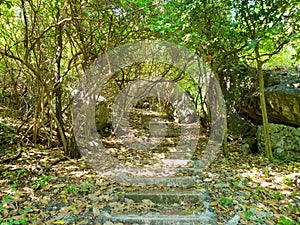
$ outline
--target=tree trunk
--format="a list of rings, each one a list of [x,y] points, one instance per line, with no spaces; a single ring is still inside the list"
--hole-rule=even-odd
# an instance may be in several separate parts
[[[62,49],[63,46],[62,41],[62,25],[56,26],[57,43],[56,57],[55,76],[55,84],[54,88],[55,96],[55,114],[58,121],[63,132],[64,134],[64,128],[62,114],[62,93],[61,84],[62,80],[60,71],[61,67]],[[56,21],[58,24],[60,17],[60,9],[57,1],[57,8]],[[59,141],[61,142],[63,138],[60,134],[61,133],[57,132],[58,134]]]
[[[63,144],[64,149],[64,153],[71,158],[78,158],[80,157],[80,153],[78,148],[76,144],[76,142],[73,131],[71,129],[71,133],[68,137],[65,132],[63,120],[62,101],[62,90],[61,86],[62,80],[63,79],[61,75],[61,64],[63,45],[63,32],[62,27],[64,25],[59,25],[56,27],[57,43],[56,60],[55,77],[55,81],[56,81],[54,89],[55,93],[55,116],[57,119],[57,130],[59,142]],[[57,7],[56,22],[59,23],[60,17],[60,10],[59,1],[57,1],[56,4]]]
[[[67,151],[65,151],[65,154],[71,158],[77,158],[77,159],[81,157],[81,155],[78,147],[76,141],[73,130],[70,131],[70,135],[71,136],[67,137]]]
[[[271,147],[270,140],[269,128],[267,111],[265,98],[264,80],[262,68],[263,64],[261,60],[260,61],[259,47],[259,43],[255,48],[256,61],[257,65],[258,75],[259,86],[260,96],[260,105],[262,113],[263,127],[264,133],[265,153],[268,159],[271,161],[273,160],[273,156]]]

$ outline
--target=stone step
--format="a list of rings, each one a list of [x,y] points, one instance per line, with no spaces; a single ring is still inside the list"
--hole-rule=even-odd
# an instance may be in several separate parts
[[[195,177],[178,177],[172,178],[158,180],[170,186],[170,181],[173,183],[172,186],[178,186],[168,190],[159,190],[152,186],[153,189],[149,189],[145,192],[137,191],[123,194],[117,199],[129,199],[133,200],[135,205],[143,204],[145,200],[150,200],[151,206],[148,210],[144,210],[140,212],[130,212],[110,214],[108,211],[102,211],[102,218],[106,221],[108,220],[115,223],[146,225],[200,225],[217,225],[216,214],[210,210],[209,201],[209,192],[207,188],[197,188],[186,187],[187,185],[191,186],[198,183],[198,179]],[[199,209],[195,208],[192,212],[192,214],[189,213],[189,205],[192,206],[199,205]],[[203,212],[199,211],[203,209],[202,204],[207,209]]]
[[[112,215],[107,212],[103,211],[102,213],[102,217],[104,221],[108,220],[115,223],[121,223],[129,225],[129,224],[148,225],[200,225],[198,224],[205,225],[217,225],[217,221],[215,213],[208,210],[203,211],[205,212],[200,213],[196,213],[191,215],[185,214],[166,214],[149,212],[148,214],[141,215],[134,213],[130,213],[118,214]]]
[[[147,199],[151,200],[153,203],[158,204],[170,205],[175,203],[180,204],[194,204],[200,202],[206,201],[209,199],[209,195],[208,191],[204,188],[199,188],[201,189],[190,189],[186,190],[178,189],[174,189],[169,191],[161,190],[150,190],[145,193],[146,192],[133,192],[127,193],[123,195],[125,198],[131,199],[138,203],[143,201],[141,200]]]
[[[116,181],[120,183],[124,182],[130,184],[134,184],[153,185],[161,185],[169,187],[184,187],[191,186],[201,183],[200,178],[192,176],[172,177],[128,177],[125,176],[121,177],[117,177],[120,179]]]

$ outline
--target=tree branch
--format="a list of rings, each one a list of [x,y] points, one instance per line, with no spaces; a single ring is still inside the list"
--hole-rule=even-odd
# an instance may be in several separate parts
[[[40,79],[39,73],[38,72],[31,64],[24,60],[14,55],[10,54],[5,50],[0,49],[0,54],[2,55],[10,58],[20,62],[22,64],[26,66],[29,70],[33,72],[33,74],[39,78]]]

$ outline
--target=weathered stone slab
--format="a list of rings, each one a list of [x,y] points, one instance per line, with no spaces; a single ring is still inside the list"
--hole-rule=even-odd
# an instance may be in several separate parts
[[[151,225],[197,225],[201,224],[206,225],[217,225],[217,221],[215,213],[214,213],[207,210],[206,211],[200,214],[190,215],[162,215],[158,213],[149,213],[145,215],[130,214],[112,215],[106,212],[103,212],[102,216],[103,216],[105,220],[109,220],[113,222],[117,222],[127,224]]]
[[[157,185],[159,185],[160,184],[165,186],[174,187],[181,187],[190,186],[198,183],[198,182],[197,178],[190,176],[185,176],[183,177],[136,177],[138,178],[130,177],[120,177],[120,180],[117,182],[124,182],[134,184]]]
[[[208,200],[209,194],[207,190],[203,188],[204,189],[190,190],[176,190],[164,192],[158,190],[145,192],[137,192],[127,193],[124,195],[125,197],[133,200],[136,202],[142,202],[143,199],[148,199],[157,204],[172,204],[176,203],[180,204],[184,202],[185,203],[196,203],[200,201]]]

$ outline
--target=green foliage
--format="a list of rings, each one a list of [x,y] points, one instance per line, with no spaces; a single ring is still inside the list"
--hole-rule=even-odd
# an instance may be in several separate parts
[[[289,219],[283,216],[278,219],[278,224],[287,225],[294,225],[295,223]]]
[[[246,1],[246,5],[244,2],[236,1],[233,3],[233,7],[238,9],[235,15],[235,20],[240,22],[238,25],[239,29],[245,29],[244,37],[248,42],[245,51],[254,50],[255,47],[259,45],[261,55],[262,59],[268,61],[272,56],[277,54],[280,50],[296,36],[299,28],[296,24],[297,19],[299,16],[299,2],[294,0],[291,1],[285,0],[283,1]]]
[[[30,128],[34,134],[40,134],[57,126],[49,112],[57,111],[48,108],[58,101],[54,98],[58,86],[63,87],[62,100],[64,111],[62,117],[66,122],[70,116],[68,109],[71,104],[71,92],[80,76],[81,71],[86,71],[91,62],[100,55],[115,47],[131,41],[149,39],[161,39],[184,45],[203,57],[209,67],[217,74],[226,98],[227,105],[234,106],[235,102],[245,96],[244,90],[250,86],[255,86],[255,73],[251,73],[244,64],[257,57],[253,53],[255,49],[259,50],[260,56],[259,60],[266,62],[266,68],[279,68],[285,65],[289,67],[293,66],[293,56],[299,59],[300,46],[299,41],[299,0],[274,0],[258,1],[246,0],[238,1],[230,0],[202,1],[198,0],[192,1],[173,0],[163,1],[146,0],[97,1],[43,1],[31,4],[25,1],[2,0],[0,4],[0,55],[1,59],[0,72],[0,95],[6,91],[22,98],[25,87],[27,96],[31,103],[29,111],[35,120]],[[206,102],[200,95],[202,90],[190,79],[185,75],[178,78],[179,71],[172,69],[165,77],[176,80],[183,89],[191,95],[199,110],[204,108]],[[9,120],[0,119],[0,142],[1,148],[11,144],[17,136],[17,131]],[[17,189],[20,177],[26,171],[18,170],[11,172],[4,172],[8,182],[12,184],[12,194],[4,195],[0,204],[0,211],[4,210],[4,204],[12,201],[13,192]],[[136,79],[136,72],[131,67],[119,73],[125,77],[121,85],[119,80],[115,80],[115,87],[117,91],[130,81]],[[47,184],[51,177],[46,175],[36,179],[32,189],[47,189]],[[73,185],[65,189],[66,193],[76,194],[88,191],[92,184],[84,184],[81,188]],[[63,40],[61,64],[56,66],[57,58],[59,28],[63,28],[61,36]],[[145,63],[137,69],[140,74],[151,74],[153,68],[151,64]],[[26,224],[27,218],[16,220],[9,218],[1,220],[0,224]],[[219,202],[220,205],[230,206],[235,203],[231,198],[222,197]],[[159,65],[155,68],[155,74],[165,75],[166,67]],[[288,219],[284,217],[277,222],[281,224],[290,224]],[[274,193],[275,199],[284,199],[283,195],[279,193]],[[291,179],[284,177],[283,182],[288,185],[292,184]],[[62,73],[60,79],[56,79],[57,66]],[[245,211],[246,218],[253,216],[252,211]],[[20,214],[26,214],[30,209],[20,209]],[[260,190],[258,186],[255,190],[256,197],[260,194]],[[104,133],[110,133],[110,127],[105,127]],[[284,45],[290,43],[292,47],[284,49]],[[238,190],[238,183],[234,182],[233,187]],[[109,90],[107,95],[113,95],[113,91]],[[246,179],[242,182],[246,184],[250,181]]]
[[[29,212],[33,210],[30,208],[26,208],[22,210],[20,210],[20,213],[21,215]]]
[[[79,194],[77,193],[82,192],[88,191],[88,189],[94,185],[87,183],[85,184],[81,187],[79,188],[74,185],[70,186],[65,189],[65,191],[67,194],[71,192],[75,194]]]
[[[290,70],[294,71],[295,69],[295,65],[299,65],[300,64],[300,60],[298,60],[294,57],[297,55],[296,50],[290,45],[286,45],[281,51],[275,55],[266,63],[265,67],[266,69]]]
[[[245,211],[244,215],[245,213],[245,218],[248,220],[252,219],[250,218],[254,216],[254,213],[249,209],[246,211]]]
[[[17,132],[13,125],[13,124],[10,120],[4,119],[0,119],[0,145],[5,145],[9,144],[13,142],[16,136]]]
[[[12,194],[8,195],[4,195],[3,198],[4,202],[7,203],[11,202],[11,200]]]
[[[297,25],[299,16],[299,2],[295,0],[269,1],[248,1],[236,1],[232,2],[234,8],[237,9],[235,16],[235,20],[239,22],[238,29],[246,31],[241,37],[248,42],[247,45],[248,47],[244,49],[244,56],[251,61],[255,61],[258,73],[258,78],[260,97],[260,105],[262,113],[263,128],[265,135],[264,139],[265,145],[265,151],[267,158],[271,161],[273,161],[273,154],[271,149],[268,122],[268,118],[264,93],[264,88],[263,65],[271,59],[273,55],[275,55],[296,36],[299,30],[299,26]]]
[[[12,225],[23,224],[27,224],[28,220],[28,218],[26,217],[17,219],[13,218],[6,218],[4,219],[0,218],[0,224],[3,225]],[[12,194],[8,195],[4,195],[2,198],[2,202],[0,202],[0,212],[5,210],[4,205],[5,204],[12,202],[11,197],[14,195]],[[26,214],[32,210],[31,208],[20,209],[20,215]]]
[[[67,192],[65,193],[73,192],[74,194],[78,194],[79,191],[78,190],[76,186],[72,185],[73,186],[67,187],[65,191]]]
[[[86,1],[70,3],[64,0],[56,1],[42,1],[41,3],[31,4],[8,0],[3,0],[0,9],[0,53],[4,60],[0,67],[0,78],[2,83],[11,87],[12,92],[20,96],[27,87],[30,101],[30,113],[38,112],[37,118],[42,118],[41,124],[35,127],[53,127],[51,115],[42,113],[49,111],[49,105],[45,104],[45,110],[38,109],[44,101],[43,96],[51,96],[50,102],[57,102],[52,94],[56,92],[56,87],[64,87],[62,94],[62,108],[68,108],[71,98],[70,94],[76,82],[81,75],[79,71],[85,71],[94,59],[108,50],[125,43],[137,40],[154,39],[160,39],[184,45],[203,57],[214,72],[218,73],[223,92],[229,105],[234,105],[237,97],[247,84],[254,81],[246,71],[239,72],[235,67],[240,63],[241,50],[245,49],[243,56],[253,57],[252,52],[259,43],[264,54],[275,51],[281,44],[291,41],[294,49],[300,48],[295,36],[297,32],[296,22],[299,7],[296,0],[272,1],[234,1],[230,0],[204,1],[191,1],[171,0],[158,2],[153,0],[123,0],[115,2],[97,1]],[[200,104],[199,90],[191,85],[186,79],[187,84],[184,88],[192,95],[198,107],[202,107],[206,104]],[[60,47],[58,41],[59,35],[63,41],[61,61],[59,65],[60,78],[55,77],[57,57],[57,51]],[[126,80],[135,80],[134,72],[127,69]],[[278,61],[270,62],[270,68],[285,60],[280,55]],[[0,142],[9,140],[8,132],[0,137]],[[68,118],[70,113],[65,110],[61,118]],[[160,70],[161,75],[165,72]]]
[[[250,178],[248,176],[246,179],[245,177],[242,181],[243,184],[246,185],[250,182]]]
[[[254,49],[259,42],[259,40],[252,40],[247,43],[247,48],[246,46],[245,51],[248,51]]]
[[[233,187],[234,189],[238,189],[240,187],[238,185],[240,184],[236,181],[233,182]]]
[[[17,188],[19,180],[21,175],[25,173],[27,171],[24,169],[20,169],[22,170],[10,171],[5,171],[1,173],[6,176],[7,176],[6,179],[9,183],[13,184],[11,191],[14,192]]]
[[[285,176],[284,176],[282,180],[284,184],[289,185],[289,186],[292,185],[293,181],[293,179],[289,178]]]
[[[33,189],[37,189],[41,188],[45,189],[47,185],[47,181],[51,180],[51,176],[47,176],[45,175],[43,176],[35,179],[36,183],[32,186]]]
[[[229,206],[227,205],[232,205],[234,202],[232,199],[224,197],[221,197],[219,203],[220,205],[224,205]]]
[[[274,192],[274,197],[279,200],[284,199],[284,195],[277,192]]]
[[[80,191],[86,191],[91,187],[94,185],[87,183],[83,185],[80,189]]]
[[[12,1],[8,0],[2,0],[0,4],[4,4],[9,10],[11,8],[13,4]]]
[[[257,222],[264,223],[264,219],[263,218],[259,218],[258,217]]]
[[[197,110],[197,112],[200,112],[206,110],[203,106],[204,106],[202,103],[202,105],[199,103],[203,102],[203,96],[204,94],[200,92],[204,92],[206,90],[201,90],[201,86],[200,88],[191,77],[184,77],[183,79],[178,82],[178,84],[192,99],[195,105],[195,107]]]
[[[0,219],[0,224],[5,225],[14,225],[27,224],[28,219],[26,216],[25,218],[19,219],[8,218],[6,219]]]
[[[262,188],[259,186],[255,188],[255,196],[258,197],[259,197],[260,193]]]

